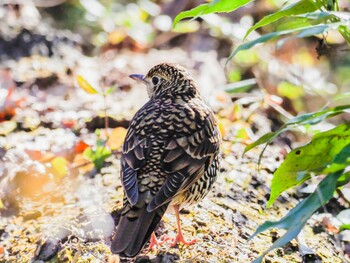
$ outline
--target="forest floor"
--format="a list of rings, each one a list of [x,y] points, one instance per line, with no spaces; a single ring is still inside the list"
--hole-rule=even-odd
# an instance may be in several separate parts
[[[119,162],[120,150],[116,150],[106,161],[100,172],[92,170],[87,174],[73,173],[58,180],[54,178],[39,179],[35,182],[35,178],[46,173],[40,173],[40,165],[50,162],[54,156],[68,156],[80,140],[92,145],[97,139],[94,129],[103,127],[103,118],[96,116],[96,112],[103,112],[103,100],[97,95],[88,95],[78,88],[75,88],[56,82],[43,89],[21,88],[15,91],[18,98],[25,98],[25,102],[13,120],[20,126],[0,140],[4,143],[2,164],[5,169],[7,179],[2,180],[3,186],[7,193],[0,223],[3,252],[1,262],[31,262],[37,253],[43,259],[51,258],[49,262],[118,262],[116,256],[112,256],[109,250],[109,239],[113,229],[113,219],[108,212],[121,205],[122,195],[119,173]],[[265,250],[281,235],[281,231],[271,230],[248,241],[249,236],[253,234],[257,227],[266,220],[276,220],[286,213],[301,198],[295,194],[284,194],[271,209],[264,209],[269,196],[269,185],[273,172],[284,157],[285,146],[279,144],[267,148],[258,171],[258,160],[261,149],[252,150],[242,157],[245,144],[233,137],[234,133],[241,129],[243,123],[239,120],[229,123],[226,119],[234,108],[230,107],[217,111],[225,133],[222,149],[222,167],[215,187],[201,203],[185,210],[182,214],[182,221],[186,238],[197,236],[198,242],[194,245],[187,247],[170,248],[165,244],[156,251],[140,257],[136,262],[249,262]],[[303,231],[303,241],[293,241],[285,249],[278,249],[266,256],[265,262],[302,262],[304,257],[314,258],[314,262],[342,262],[339,248],[333,235],[315,228],[315,222],[322,226],[322,219],[319,214]],[[147,97],[145,90],[140,87],[134,87],[123,91],[119,90],[107,97],[108,113],[112,127],[122,127],[127,125],[132,115]],[[179,58],[182,50],[172,50],[165,52],[146,54],[142,59],[136,57],[131,53],[117,55],[117,61],[124,57],[126,61],[140,61],[142,67],[134,72],[146,72],[146,61],[152,56],[173,61],[172,57],[176,51]],[[173,235],[176,227],[174,215],[167,214],[156,233],[160,235],[166,234]],[[264,125],[272,122],[260,111],[254,115],[255,134],[264,133]],[[125,66],[125,71],[118,74],[126,76],[134,71]],[[304,256],[305,249],[300,251],[300,244],[311,248]],[[20,172],[28,169],[34,171],[34,175]],[[25,127],[31,123],[36,125],[35,129]],[[73,122],[74,129],[64,127]],[[46,240],[45,247],[37,245]]]
[[[2,84],[8,91],[1,128],[0,147],[0,214],[0,262],[199,262],[250,262],[271,246],[284,232],[279,230],[271,230],[248,240],[260,224],[267,220],[276,220],[280,218],[307,194],[307,186],[301,191],[284,193],[271,208],[265,209],[269,196],[271,176],[287,153],[288,145],[282,141],[267,148],[259,165],[260,148],[254,149],[243,156],[245,145],[271,129],[275,125],[268,110],[256,107],[256,97],[246,97],[235,101],[223,91],[225,74],[215,52],[186,51],[176,48],[161,51],[133,52],[125,49],[107,50],[97,57],[85,57],[75,43],[58,39],[53,46],[55,55],[49,57],[37,55],[28,57],[16,56],[21,49],[19,44],[17,52],[1,61]],[[153,252],[144,251],[136,259],[126,260],[110,253],[109,244],[122,200],[122,190],[119,173],[120,142],[132,116],[148,100],[145,88],[134,83],[127,75],[134,73],[145,73],[158,62],[171,62],[180,63],[191,71],[198,83],[204,97],[216,112],[224,138],[222,146],[222,165],[219,176],[214,188],[202,202],[183,211],[181,217],[185,236],[189,239],[195,236],[198,241],[194,245],[171,248],[166,243]],[[337,211],[338,201],[334,198],[326,211],[321,211],[310,219],[298,239],[291,242],[284,248],[277,249],[265,256],[265,262],[343,262],[343,250],[337,237],[325,223]],[[112,134],[115,130],[117,145],[99,170],[82,157],[82,152],[87,147],[96,147],[97,141],[105,139],[105,132]],[[88,94],[76,86],[75,75],[83,75],[95,88],[116,86],[113,92],[105,97],[97,94]],[[166,214],[155,234],[175,235],[176,226],[174,214]],[[104,117],[106,109],[109,117],[109,125],[106,131]],[[45,44],[35,37],[38,47]],[[27,36],[35,38],[31,32],[24,32]],[[1,40],[1,45],[7,45],[7,40]],[[60,169],[68,169],[63,174]]]

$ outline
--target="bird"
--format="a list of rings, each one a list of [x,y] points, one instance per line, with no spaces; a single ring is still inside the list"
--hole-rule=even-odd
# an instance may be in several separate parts
[[[166,211],[172,210],[175,214],[177,222],[177,234],[175,238],[170,238],[173,246],[179,243],[190,245],[196,242],[196,240],[186,241],[182,232],[179,211],[183,208],[198,202],[203,199],[212,187],[217,178],[220,161],[220,151],[221,137],[216,118],[213,112],[206,104],[200,94],[194,79],[186,69],[178,64],[168,63],[161,63],[151,68],[146,75],[138,74],[133,74],[128,77],[146,84],[149,100],[137,112],[131,120],[123,145],[120,161],[121,165],[121,180],[124,192],[123,205],[119,222],[116,227],[111,242],[111,252],[124,257],[132,258],[138,255],[149,239],[151,248],[161,243],[155,236],[154,231]]]

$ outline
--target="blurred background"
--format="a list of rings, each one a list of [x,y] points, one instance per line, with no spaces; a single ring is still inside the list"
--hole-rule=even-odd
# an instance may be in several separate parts
[[[129,79],[128,75],[135,73],[145,74],[153,66],[161,62],[180,63],[192,73],[204,98],[217,114],[224,141],[223,152],[226,159],[223,172],[227,171],[218,187],[225,193],[234,191],[232,182],[250,194],[239,196],[249,204],[261,202],[265,205],[271,175],[292,145],[296,146],[307,141],[309,136],[287,133],[278,139],[276,148],[272,148],[260,174],[255,176],[259,153],[255,152],[242,162],[241,156],[245,146],[267,132],[276,130],[287,120],[301,113],[317,111],[326,106],[331,107],[348,103],[350,90],[350,49],[339,31],[334,31],[307,38],[287,38],[282,41],[271,41],[237,53],[230,61],[228,57],[242,42],[247,30],[260,19],[284,6],[286,1],[266,0],[254,1],[231,13],[205,15],[194,19],[182,20],[173,28],[173,19],[181,12],[205,3],[201,0],[154,1],[70,0],[2,0],[0,4],[0,237],[0,262],[29,262],[36,254],[42,261],[54,258],[59,261],[73,262],[74,256],[79,249],[79,240],[101,240],[101,247],[85,245],[79,255],[104,257],[105,262],[116,262],[104,244],[112,232],[117,218],[108,212],[121,205],[122,193],[119,177],[119,160],[122,143],[131,117],[148,99],[145,88]],[[264,249],[265,241],[260,242],[262,247],[247,256],[248,246],[243,244],[256,226],[266,218],[258,208],[251,208],[245,219],[241,214],[228,221],[241,226],[253,211],[259,210],[260,214],[242,235],[240,252],[233,252],[231,241],[222,245],[233,261],[256,256]],[[328,122],[306,128],[307,132],[327,130],[338,123],[350,121],[349,113]],[[253,40],[266,33],[283,29],[277,22],[252,32],[245,41]],[[76,236],[78,241],[70,242],[64,253],[57,256],[68,236]],[[341,11],[350,12],[350,1],[338,0]],[[216,210],[225,215],[222,224],[228,220],[222,208],[203,207]],[[198,227],[212,219],[205,216],[203,220],[195,223]],[[234,233],[233,228],[224,230],[229,240]],[[336,249],[330,245],[330,258],[334,258]],[[198,255],[182,256],[188,259],[202,255],[200,251]],[[273,211],[271,217],[278,215],[282,211]],[[211,257],[218,253],[213,247]],[[347,242],[344,251],[350,252]],[[198,208],[197,213],[207,213]],[[238,169],[239,175],[231,170]]]

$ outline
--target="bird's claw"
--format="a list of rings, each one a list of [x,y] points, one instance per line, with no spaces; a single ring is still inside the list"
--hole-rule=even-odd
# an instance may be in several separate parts
[[[186,241],[182,235],[178,235],[174,238],[173,239],[173,243],[172,241],[171,247],[175,247],[176,245],[180,243],[181,244],[188,246],[195,244],[197,241],[197,239],[189,240],[191,241]]]
[[[178,244],[182,244],[188,246],[193,244],[197,242],[197,239],[194,239],[190,241],[186,241],[182,234],[177,234],[176,237],[163,236],[160,238],[163,243],[167,242],[171,242],[170,247],[174,247]]]
[[[159,246],[165,243],[166,242],[161,239],[163,238],[157,239],[154,233],[152,233],[149,246],[148,249],[148,251],[151,251],[151,249],[154,253],[156,250],[157,246]]]

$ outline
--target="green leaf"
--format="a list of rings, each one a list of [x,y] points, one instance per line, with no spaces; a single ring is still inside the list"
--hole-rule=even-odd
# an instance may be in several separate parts
[[[173,29],[174,32],[179,33],[190,33],[198,31],[200,27],[200,25],[198,21],[181,21],[176,24],[176,25]]]
[[[350,110],[350,105],[343,105],[327,109],[321,110],[317,112],[303,114],[295,117],[286,122],[281,128],[276,131],[267,133],[251,144],[245,147],[244,153],[248,152],[248,151],[257,146],[265,143],[269,143],[280,134],[285,131],[290,130],[297,125],[316,124],[326,119],[340,114]]]
[[[237,93],[245,92],[252,88],[252,86],[256,84],[256,79],[252,78],[254,79],[248,79],[240,81],[226,85],[224,87],[225,92],[230,93],[228,94]]]
[[[338,30],[347,42],[349,45],[350,43],[350,30],[348,26],[344,25],[340,25],[338,28]]]
[[[323,22],[327,20],[329,20],[333,18],[338,18],[340,17],[336,16],[336,12],[332,12],[328,11],[327,12],[319,11],[314,11],[316,12],[301,14],[300,14],[295,17],[299,17],[306,18],[312,20],[314,20],[314,24],[315,22],[318,23]]]
[[[190,10],[179,13],[175,18],[173,23],[173,27],[175,27],[177,23],[181,20],[185,18],[193,17],[197,17],[203,15],[212,13],[231,12],[247,4],[253,0],[251,0],[216,0],[209,3],[203,4],[196,7]]]
[[[114,92],[117,87],[115,86],[111,86],[113,87],[109,87],[104,93],[105,96],[109,95],[113,92]]]
[[[337,95],[333,98],[333,102],[334,101],[345,99],[350,98],[350,92],[344,92],[346,93],[342,93]]]
[[[342,224],[341,226],[340,224],[340,229],[341,231],[346,230],[350,230],[350,224]]]
[[[246,147],[243,154],[244,154],[253,148],[257,146],[265,143],[269,143],[280,134],[284,131],[286,131],[283,129],[281,129],[275,132],[271,132],[267,133],[254,142],[246,146]]]
[[[312,35],[324,33],[330,29],[337,29],[340,24],[341,26],[341,23],[337,22],[338,23],[334,23],[318,25],[314,26],[314,25],[310,26],[292,29],[288,30],[278,31],[266,34],[254,40],[245,43],[241,45],[232,52],[228,58],[226,62],[226,64],[240,51],[249,49],[258,44],[266,42],[270,40],[276,39],[279,37],[295,33],[299,33],[295,36],[298,37],[298,38],[312,36]]]
[[[332,163],[337,155],[336,159],[341,161],[348,152],[348,147],[346,147],[341,156],[337,156],[343,149],[350,144],[350,124],[342,124],[328,131],[316,134],[310,143],[304,146],[295,149],[289,153],[284,161],[281,165],[275,172],[272,181],[270,198],[267,207],[271,206],[272,204],[281,193],[289,188],[297,185],[308,179],[308,174],[311,172],[319,172]]]
[[[314,19],[313,23],[325,23],[328,21],[335,22],[339,22],[338,30],[343,37],[347,42],[349,45],[350,43],[350,31],[349,27],[350,17],[349,13],[343,12],[328,11],[326,12],[317,12],[306,14],[301,14],[300,16],[305,18]]]
[[[94,163],[95,168],[98,170],[100,170],[103,166],[106,159],[111,155],[111,151],[107,148],[102,146],[97,146],[96,149],[87,148],[83,153],[84,156],[89,160]]]
[[[342,170],[344,170],[349,164],[350,166],[350,144],[347,144],[335,157],[331,164],[326,167],[322,172],[323,174],[332,173]]]
[[[278,95],[286,97],[292,100],[300,98],[304,95],[304,88],[301,86],[297,86],[291,83],[284,81],[280,83],[279,82],[277,89]]]
[[[299,32],[296,36],[298,38],[302,38],[311,36],[323,33],[327,31],[328,29],[333,28],[335,28],[330,26],[325,24],[326,25],[321,25],[311,26],[307,28],[305,28]]]
[[[348,173],[344,173],[341,177],[340,176],[337,182],[337,186],[338,188],[343,186],[349,183],[350,181],[350,172],[346,172]]]
[[[302,0],[294,4],[290,5],[285,8],[270,15],[267,15],[253,26],[249,28],[249,29],[244,37],[244,39],[254,30],[261,27],[272,23],[278,20],[283,17],[296,15],[313,12],[319,8],[319,5],[318,5],[314,2],[310,0]]]
[[[340,172],[328,174],[319,184],[314,192],[298,204],[291,210],[281,219],[277,221],[267,221],[258,228],[255,232],[249,239],[250,240],[258,234],[271,228],[282,228],[288,231],[281,237],[267,250],[260,256],[251,263],[259,263],[263,261],[264,256],[272,250],[278,247],[282,247],[297,236],[307,221],[318,208],[328,202],[332,198],[336,185],[337,179],[342,175],[342,171],[338,171]],[[322,196],[318,195],[322,192]]]
[[[286,30],[295,29],[303,27],[312,26],[312,20],[306,18],[298,17],[290,17],[279,20],[276,24],[276,28],[275,31],[279,31]]]
[[[316,112],[303,114],[289,120],[285,125],[293,125],[300,124],[298,125],[312,124],[316,124],[330,117],[332,117],[340,114],[345,112],[350,109],[350,105],[341,105],[343,106],[339,106],[327,109],[321,110]]]
[[[299,15],[299,16],[315,20],[314,23],[319,23],[329,21],[336,22],[340,22],[340,24],[338,28],[338,30],[343,37],[347,42],[349,45],[350,43],[350,32],[349,25],[350,17],[349,13],[344,12],[328,11],[326,12],[317,12]]]

